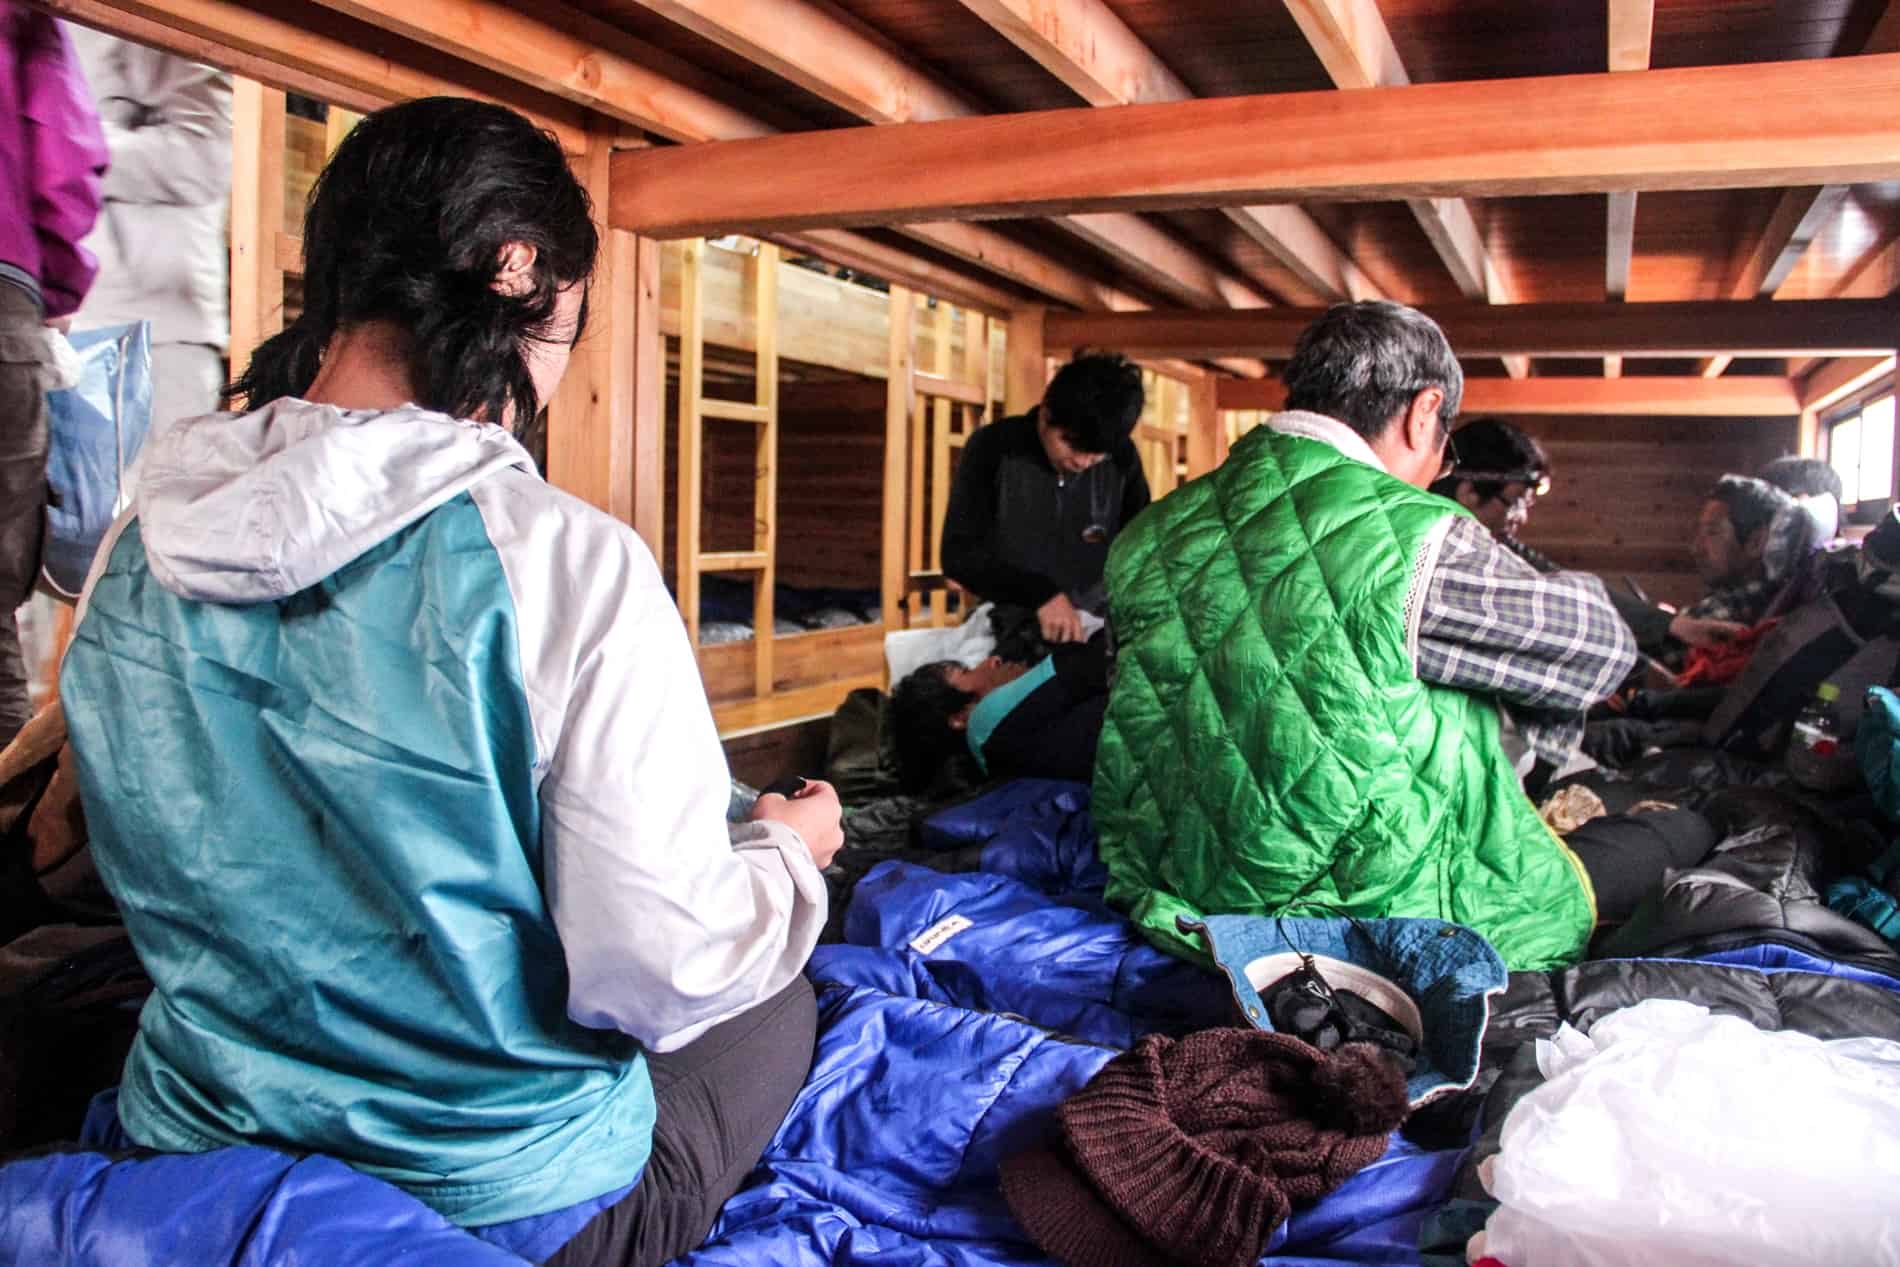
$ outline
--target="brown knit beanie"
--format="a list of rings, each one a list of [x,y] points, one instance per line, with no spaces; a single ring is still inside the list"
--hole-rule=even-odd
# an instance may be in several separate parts
[[[1039,1247],[1073,1267],[1130,1267],[1164,1261],[1196,1267],[1247,1267],[1259,1259],[1274,1228],[1287,1217],[1293,1203],[1316,1201],[1385,1153],[1389,1133],[1403,1121],[1408,1107],[1404,1078],[1394,1064],[1370,1044],[1348,1044],[1329,1054],[1287,1035],[1248,1029],[1216,1029],[1175,1040],[1152,1035],[1112,1061],[1058,1109],[1059,1140],[1011,1157],[1001,1167],[1002,1188],[1011,1209]]]

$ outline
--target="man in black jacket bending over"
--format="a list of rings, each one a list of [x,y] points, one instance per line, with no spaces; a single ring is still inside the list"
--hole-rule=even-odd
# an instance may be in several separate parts
[[[1110,543],[1129,520],[1150,502],[1149,488],[1130,436],[1144,404],[1140,371],[1119,354],[1080,356],[1058,370],[1036,410],[980,428],[967,442],[955,475],[943,529],[942,556],[945,575],[998,607],[993,617],[1001,654],[1029,660],[1041,655],[1041,644],[1084,641],[1082,612],[1104,612],[1103,572]]]

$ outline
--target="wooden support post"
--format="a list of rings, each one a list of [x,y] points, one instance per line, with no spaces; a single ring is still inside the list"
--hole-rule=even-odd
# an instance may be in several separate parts
[[[656,556],[662,548],[664,533],[664,483],[666,362],[660,298],[662,265],[659,241],[615,230],[612,241],[617,278],[623,266],[631,266],[632,281],[621,281],[620,288],[631,293],[633,312],[632,390],[633,468],[631,523]]]
[[[916,624],[922,599],[911,587],[910,576],[925,570],[926,475],[930,458],[929,441],[929,413],[926,400],[916,395],[911,408],[911,427],[908,439],[909,469],[905,503],[907,511],[905,597],[907,624]],[[913,367],[915,360],[915,346],[913,341],[911,355]],[[912,317],[913,329],[915,322],[915,299]],[[915,392],[915,379],[912,375],[912,387]]]
[[[285,93],[240,77],[233,82],[233,131],[230,274],[230,331],[229,358],[234,378],[243,372],[258,344],[280,331],[283,323],[283,275],[278,256],[278,241],[284,226],[284,156],[286,136]]]
[[[1009,318],[1007,336],[1007,368],[1005,410],[1011,416],[1022,414],[1039,404],[1046,384],[1046,357],[1044,343],[1044,326],[1047,309],[1039,306],[1016,309]]]
[[[1225,430],[1217,407],[1216,380],[1212,374],[1189,385],[1188,478],[1193,479],[1214,469],[1225,458],[1227,446]]]
[[[692,645],[699,646],[699,572],[702,487],[702,444],[701,407],[704,361],[704,316],[701,277],[706,246],[703,240],[687,241],[682,252],[680,340],[680,362],[676,552],[676,592]]]
[[[348,134],[362,118],[361,114],[337,105],[329,105],[325,123],[325,133],[324,152],[326,156],[332,155]],[[604,221],[604,213],[600,218]]]
[[[757,332],[755,399],[765,416],[757,429],[755,453],[754,550],[764,553],[764,565],[755,576],[754,630],[755,695],[762,697],[772,693],[774,685],[777,475],[778,461],[778,287],[780,254],[778,246],[761,242],[751,261]]]
[[[890,319],[884,464],[881,560],[881,607],[886,631],[901,629],[900,608],[908,589],[908,560],[905,528],[909,438],[914,358],[912,343],[914,294],[906,287],[893,285],[889,293]]]
[[[594,132],[584,153],[571,158],[578,176],[594,200],[594,212],[603,247],[591,290],[591,324],[573,348],[568,369],[548,407],[548,477],[551,483],[625,522],[632,521],[633,505],[635,340],[638,254],[632,235],[609,229],[608,170],[613,138],[610,132]]]
[[[923,552],[929,570],[941,570],[940,536],[948,505],[953,403],[947,396],[934,396],[931,401],[930,416],[931,439],[929,480],[930,488],[930,516],[924,530]],[[955,310],[940,300],[935,307],[933,362],[935,373],[948,381],[952,368],[951,343]],[[931,623],[939,627],[946,622],[947,594],[939,593],[931,598]]]

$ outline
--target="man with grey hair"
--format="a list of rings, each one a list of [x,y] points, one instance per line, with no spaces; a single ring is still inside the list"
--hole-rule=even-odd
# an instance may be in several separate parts
[[[1596,577],[1538,573],[1500,544],[1462,506],[1424,491],[1444,470],[1464,377],[1441,330],[1423,314],[1389,302],[1337,305],[1304,332],[1284,373],[1289,407],[1237,443],[1225,464],[1148,509],[1119,538],[1108,561],[1110,619],[1121,649],[1096,764],[1093,805],[1111,901],[1125,907],[1160,946],[1195,953],[1181,925],[1222,913],[1437,917],[1479,929],[1513,968],[1547,968],[1579,958],[1598,918],[1622,918],[1672,857],[1641,865],[1552,835],[1524,793],[1501,736],[1500,706],[1540,758],[1561,764],[1582,734],[1582,711],[1610,693],[1635,662],[1634,643]]]

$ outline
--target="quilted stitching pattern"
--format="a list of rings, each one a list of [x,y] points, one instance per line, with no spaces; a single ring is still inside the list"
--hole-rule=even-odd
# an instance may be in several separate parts
[[[1496,718],[1483,700],[1420,682],[1406,653],[1403,608],[1414,560],[1425,537],[1454,508],[1319,443],[1262,430],[1242,439],[1224,466],[1177,491],[1136,520],[1115,544],[1107,572],[1121,654],[1098,757],[1094,806],[1112,900],[1128,908],[1160,945],[1197,954],[1173,929],[1177,914],[1312,912],[1335,906],[1358,914],[1445,918],[1478,927],[1517,968],[1567,962],[1579,952],[1592,920],[1574,865],[1524,799],[1496,741]]]

